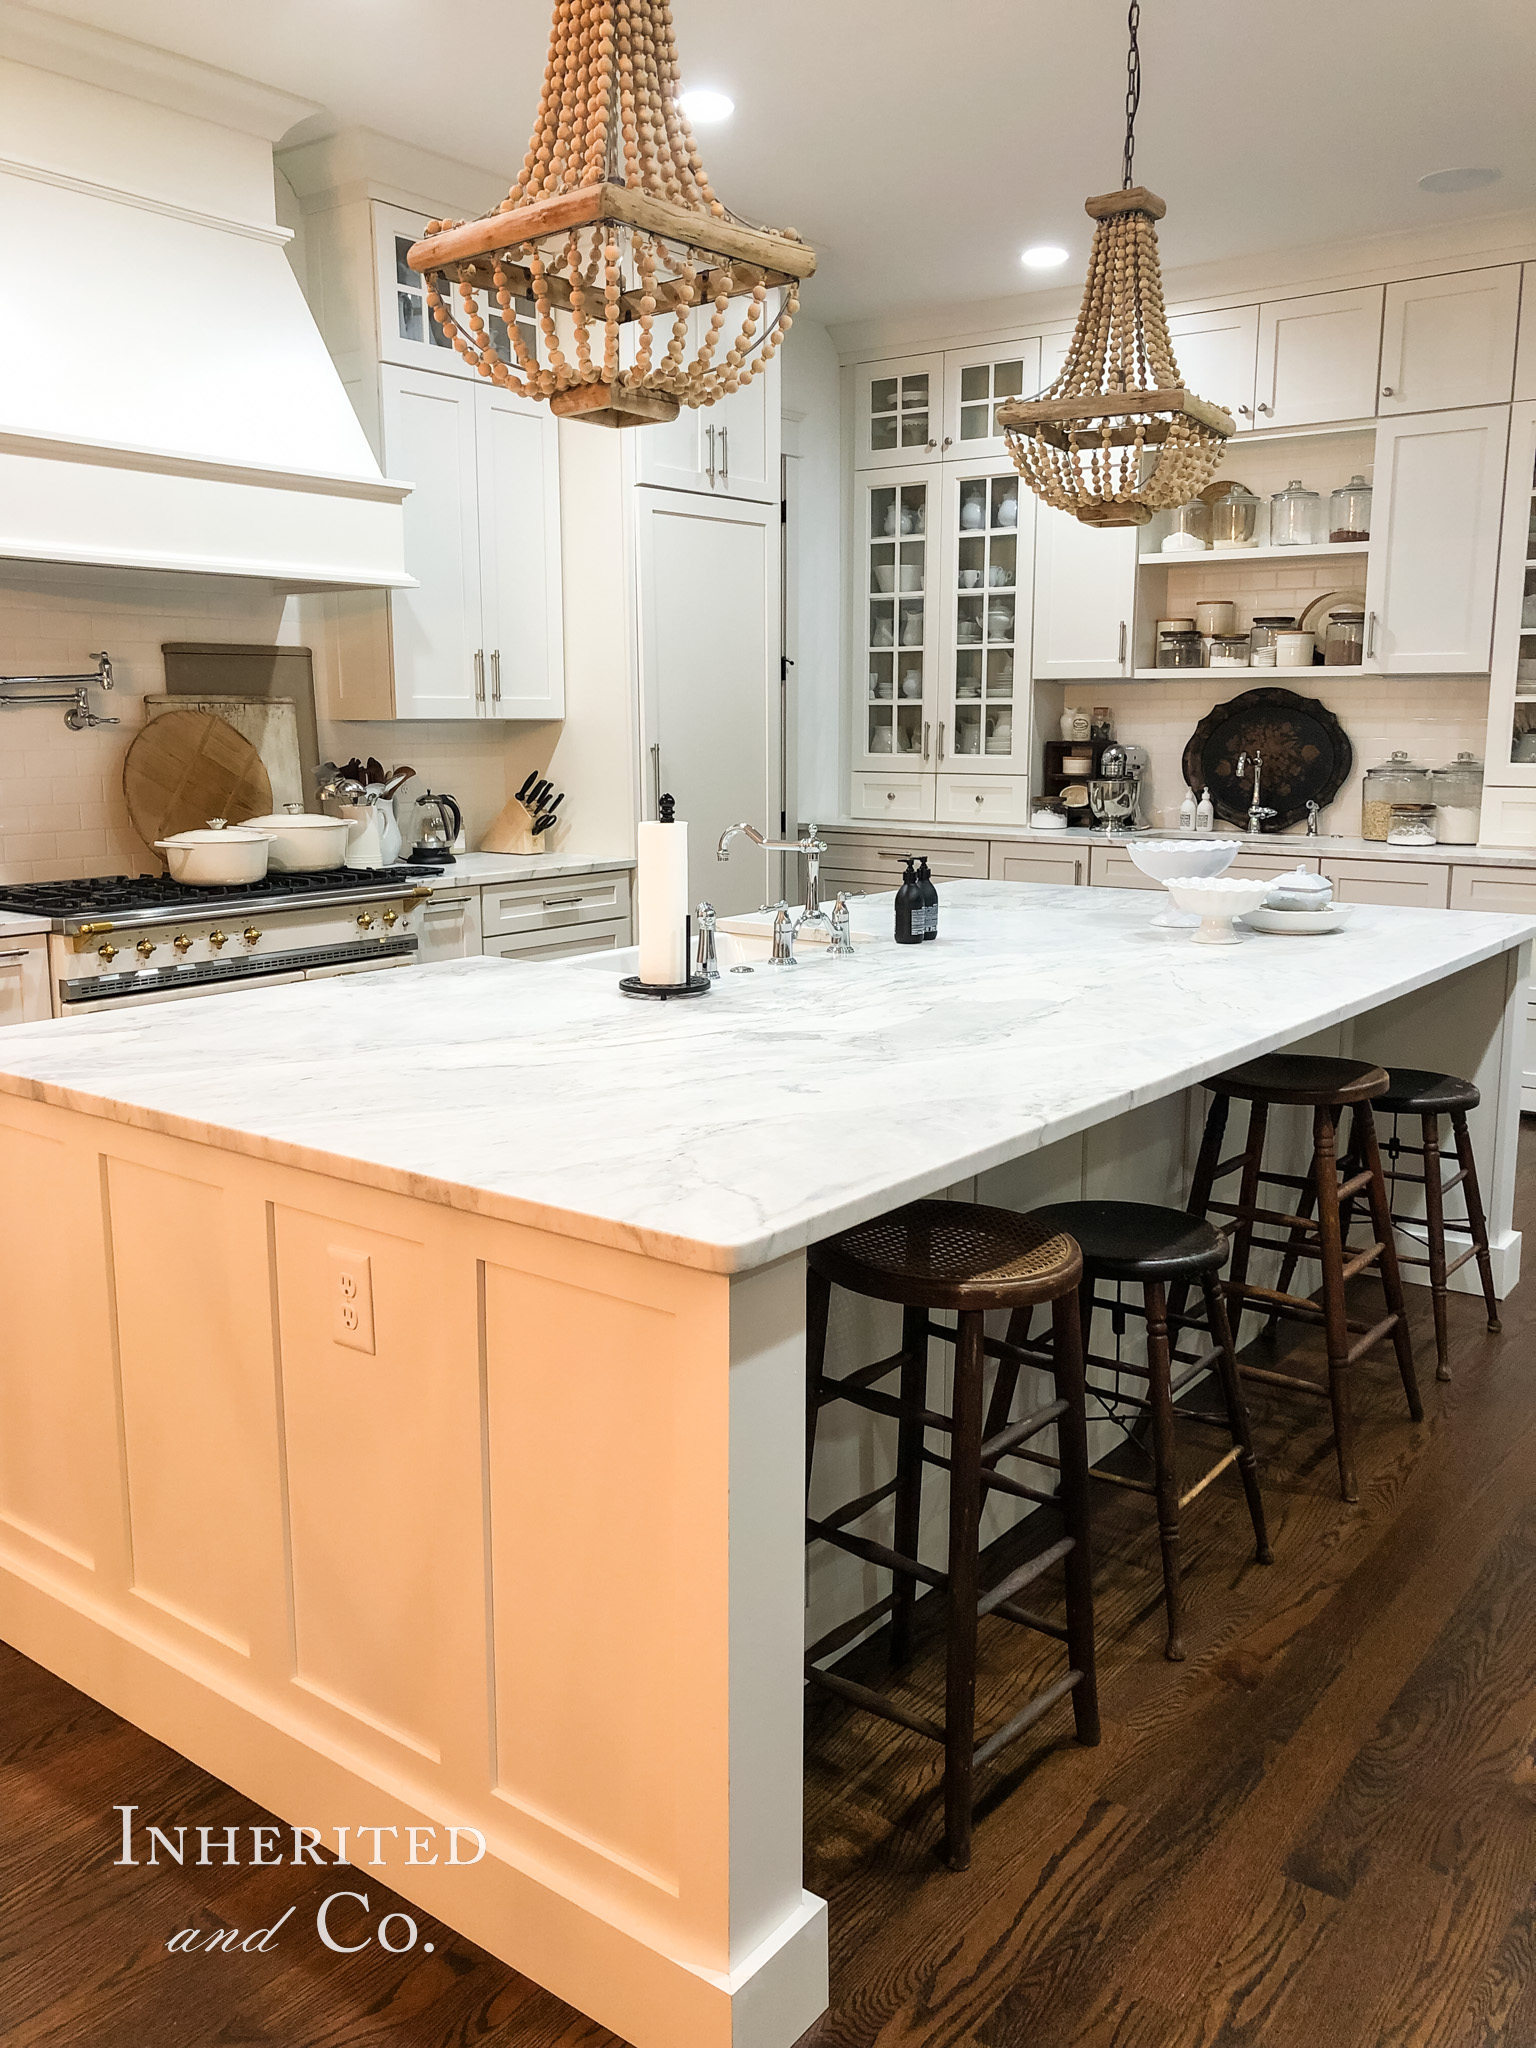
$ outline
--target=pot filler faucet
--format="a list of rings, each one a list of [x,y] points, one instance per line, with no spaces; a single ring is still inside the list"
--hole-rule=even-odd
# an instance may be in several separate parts
[[[828,844],[818,837],[815,825],[809,826],[803,839],[772,841],[747,822],[731,825],[721,836],[717,848],[717,859],[723,862],[729,859],[730,842],[738,835],[745,835],[766,852],[791,852],[803,854],[807,865],[806,894],[804,906],[794,921],[794,930],[796,938],[809,926],[824,925],[833,936],[833,921],[819,902],[819,861]]]
[[[1261,775],[1263,756],[1261,751],[1255,751],[1251,756],[1244,752],[1239,755],[1234,772],[1238,780],[1243,777],[1251,762],[1252,786],[1252,799],[1248,812],[1248,828],[1251,835],[1262,835],[1265,821],[1273,819],[1277,814],[1274,808],[1263,806],[1261,796]]]

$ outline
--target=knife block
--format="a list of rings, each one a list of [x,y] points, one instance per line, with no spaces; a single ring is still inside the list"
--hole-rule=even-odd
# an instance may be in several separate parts
[[[536,838],[532,834],[533,816],[525,806],[515,798],[510,800],[483,835],[479,851],[511,855],[534,855],[547,851],[551,833],[547,832]]]

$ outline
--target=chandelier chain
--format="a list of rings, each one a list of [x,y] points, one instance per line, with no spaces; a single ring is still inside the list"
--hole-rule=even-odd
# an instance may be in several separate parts
[[[1129,47],[1127,61],[1127,87],[1125,100],[1126,130],[1123,154],[1123,189],[1133,186],[1134,126],[1139,104],[1141,85],[1141,72],[1138,33],[1140,14],[1139,0],[1130,0],[1128,15]]]

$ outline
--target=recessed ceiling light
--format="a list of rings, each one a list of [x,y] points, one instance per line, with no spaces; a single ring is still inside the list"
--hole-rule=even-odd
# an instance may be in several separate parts
[[[1031,245],[1022,252],[1021,260],[1024,265],[1032,269],[1047,269],[1057,267],[1068,260],[1069,252],[1061,246],[1052,244]]]
[[[678,105],[691,125],[713,125],[727,120],[734,113],[734,101],[725,94],[714,89],[699,88],[684,91],[679,97]]]
[[[1421,190],[1436,195],[1453,194],[1474,190],[1491,184],[1500,178],[1502,172],[1496,167],[1458,167],[1437,171],[1423,176],[1417,181]]]

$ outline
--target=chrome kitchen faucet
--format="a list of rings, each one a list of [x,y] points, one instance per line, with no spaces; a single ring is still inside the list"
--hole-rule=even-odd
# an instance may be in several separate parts
[[[1262,835],[1264,822],[1277,816],[1276,809],[1262,805],[1261,789],[1262,752],[1256,750],[1251,756],[1244,752],[1240,753],[1234,771],[1236,778],[1241,779],[1251,763],[1252,781],[1252,800],[1247,814],[1249,833],[1254,836]]]
[[[819,838],[814,825],[809,826],[804,839],[772,841],[747,822],[731,825],[721,836],[717,848],[717,860],[728,861],[730,843],[735,836],[744,834],[765,852],[796,852],[805,856],[807,864],[806,896],[804,906],[793,923],[796,938],[812,925],[826,926],[830,938],[833,934],[832,920],[819,902],[819,862],[821,854],[827,850],[827,843]],[[765,910],[776,906],[764,905]]]

